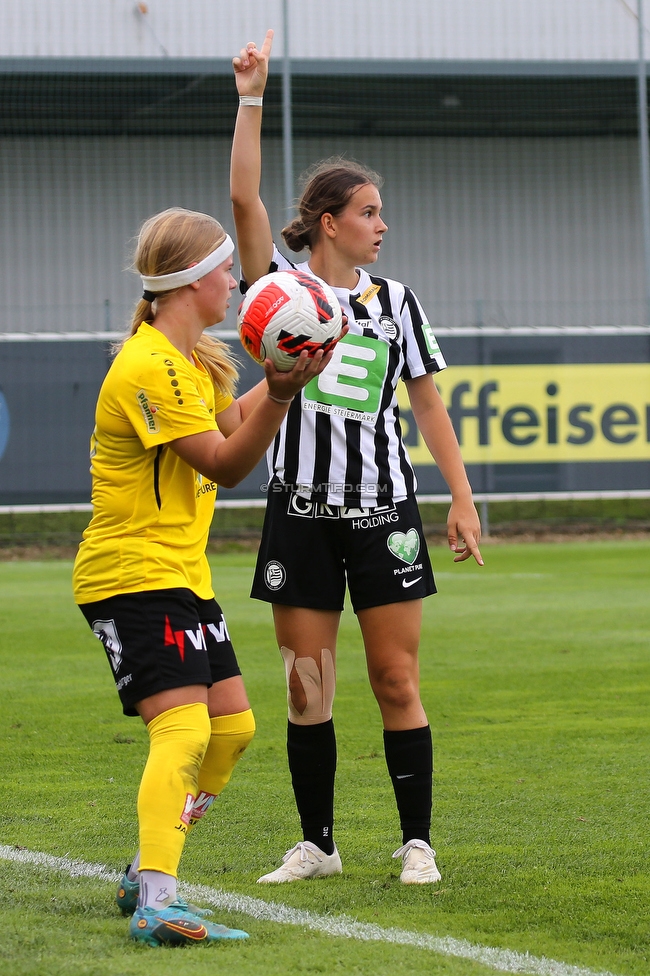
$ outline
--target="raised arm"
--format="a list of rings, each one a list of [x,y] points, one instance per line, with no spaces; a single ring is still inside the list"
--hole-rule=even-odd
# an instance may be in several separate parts
[[[268,272],[273,252],[273,237],[267,212],[260,196],[261,166],[261,135],[262,107],[254,105],[239,105],[232,145],[230,183],[238,250],[244,278],[249,285]],[[262,97],[265,89],[268,75],[268,63],[272,45],[273,31],[268,30],[260,51],[252,41],[233,60],[236,84],[239,96]]]

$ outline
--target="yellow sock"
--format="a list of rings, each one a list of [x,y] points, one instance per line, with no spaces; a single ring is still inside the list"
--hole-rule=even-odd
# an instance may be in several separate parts
[[[139,870],[157,871],[176,877],[193,805],[196,799],[198,775],[210,740],[211,726],[206,704],[195,703],[176,707],[163,712],[147,725],[150,738],[150,751],[141,782],[137,803],[140,835],[140,853]]]
[[[190,828],[198,821],[208,811],[216,796],[220,794],[230,779],[234,767],[252,739],[255,731],[255,721],[251,708],[241,712],[212,718],[210,740],[198,775],[198,793],[191,814]]]

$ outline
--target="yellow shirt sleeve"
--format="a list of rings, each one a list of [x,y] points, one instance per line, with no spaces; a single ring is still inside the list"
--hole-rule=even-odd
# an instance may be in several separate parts
[[[178,438],[218,428],[215,416],[215,392],[211,379],[200,364],[192,365],[180,355],[172,357],[152,355],[142,368],[123,377],[124,382],[120,391],[120,405],[128,421],[132,426],[145,449],[170,442]],[[219,394],[219,409],[223,409],[230,399]]]

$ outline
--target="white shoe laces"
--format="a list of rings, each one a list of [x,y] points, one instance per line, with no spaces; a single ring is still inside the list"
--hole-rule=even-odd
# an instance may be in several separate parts
[[[300,856],[299,860],[302,862],[310,860],[309,854],[311,853],[320,863],[325,856],[323,852],[312,843],[307,841],[303,841],[298,843],[283,856],[283,863],[286,863],[296,852],[300,851]]]
[[[393,859],[394,858],[402,857],[414,848],[420,849],[431,855],[431,857],[436,857],[436,852],[427,843],[422,840],[416,839],[412,839],[392,854]]]

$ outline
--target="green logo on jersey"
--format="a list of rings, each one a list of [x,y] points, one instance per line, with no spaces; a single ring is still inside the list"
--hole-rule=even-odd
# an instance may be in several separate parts
[[[374,338],[348,334],[335,346],[332,360],[324,372],[315,377],[304,389],[305,398],[304,407],[354,419],[374,420],[378,412],[383,385],[386,377],[389,346]]]
[[[422,328],[429,354],[433,357],[441,351],[434,335],[430,324],[426,323],[423,323]]]
[[[420,545],[420,540],[419,535],[416,529],[412,528],[406,534],[399,532],[395,532],[390,535],[387,541],[388,548],[400,560],[410,565],[414,563],[419,553]]]

